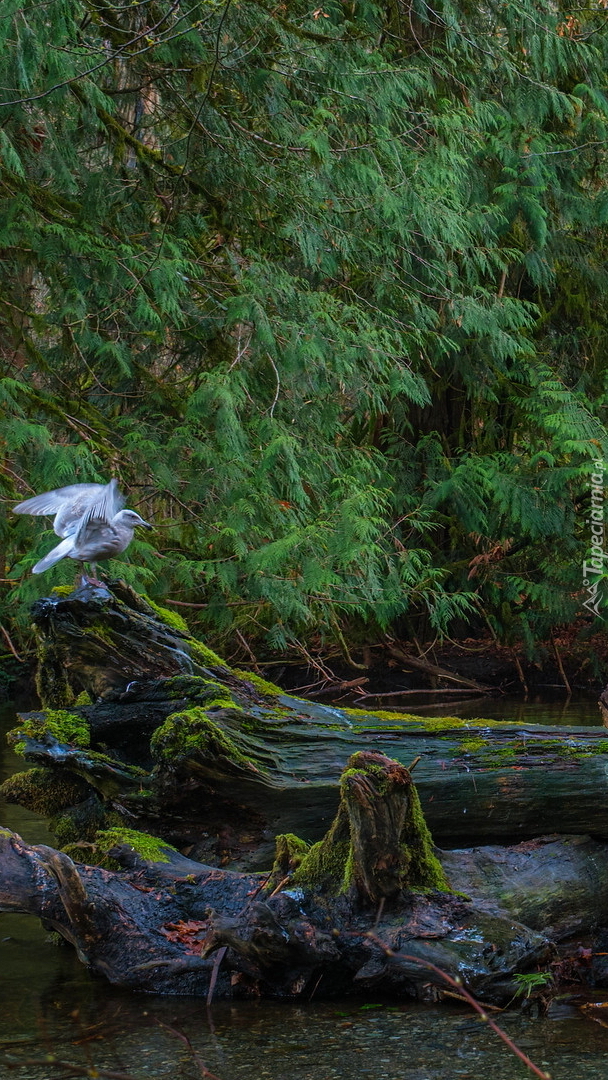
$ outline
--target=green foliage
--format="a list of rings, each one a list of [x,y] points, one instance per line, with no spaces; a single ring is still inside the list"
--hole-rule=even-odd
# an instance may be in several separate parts
[[[605,295],[607,64],[604,8],[590,5],[573,13],[562,1],[413,4],[407,20],[397,5],[331,2],[321,17],[297,0],[286,9],[251,3],[150,0],[119,7],[78,0],[49,5],[4,0],[0,25],[0,144],[0,372],[3,593],[7,622],[22,619],[42,585],[28,571],[52,543],[39,522],[10,516],[10,505],[34,491],[118,474],[136,508],[158,528],[109,567],[161,603],[168,597],[193,604],[191,628],[221,640],[239,634],[272,650],[297,645],[313,635],[350,641],[397,626],[422,635],[485,619],[503,639],[534,642],[581,611],[581,566],[591,544],[585,525],[593,460],[608,456]],[[67,584],[74,574],[66,560],[49,573],[48,584]]]
[[[552,984],[554,975],[550,972],[530,972],[532,973],[517,974],[512,977],[517,984],[516,997],[522,997],[529,998],[534,991],[541,990]]]

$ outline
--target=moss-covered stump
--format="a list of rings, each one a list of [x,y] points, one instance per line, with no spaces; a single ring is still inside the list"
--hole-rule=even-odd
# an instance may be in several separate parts
[[[325,834],[338,808],[340,774],[350,756],[358,750],[377,752],[407,766],[417,755],[416,784],[428,824],[441,848],[518,841],[551,831],[608,837],[608,803],[604,797],[608,744],[605,730],[549,728],[449,717],[429,719],[405,714],[333,708],[290,696],[255,675],[229,668],[216,654],[191,637],[184,622],[116,582],[106,589],[88,586],[38,602],[34,618],[40,637],[40,687],[46,695],[46,711],[24,716],[12,737],[28,762],[72,775],[88,785],[86,798],[60,814],[61,843],[89,841],[96,830],[121,826],[152,834],[206,862],[256,869],[271,866],[274,836],[294,834],[313,844]],[[76,833],[85,817],[84,804],[91,817],[80,838]]]
[[[220,659],[193,639],[181,618],[140,596],[122,581],[116,581],[107,586],[97,586],[87,583],[74,590],[58,589],[49,597],[42,599],[33,605],[32,618],[38,641],[37,689],[43,708],[68,707],[84,692],[94,700],[125,689],[131,681],[195,672],[203,673],[211,666],[223,667]]]
[[[427,997],[429,984],[444,985],[436,967],[459,980],[483,1001],[501,1004],[512,998],[517,988],[514,976],[552,964],[557,940],[589,934],[603,918],[608,877],[608,846],[583,838],[537,842],[516,848],[466,850],[444,856],[460,892],[450,890],[418,808],[410,776],[402,766],[378,754],[353,755],[340,783],[341,803],[328,835],[310,850],[293,836],[280,836],[273,875],[237,873],[199,864],[148,836],[115,829],[99,833],[93,846],[96,865],[89,865],[85,845],[66,854],[46,847],[28,847],[14,834],[0,828],[0,912],[23,911],[38,916],[75,946],[82,961],[116,985],[149,991],[234,997],[255,995],[296,998],[358,996]],[[525,876],[525,888],[513,889],[512,882],[519,872]]]
[[[337,815],[326,836],[308,850],[302,850],[292,836],[278,836],[273,879],[291,880],[292,884],[331,895],[350,893],[361,901],[376,904],[398,896],[407,888],[448,890],[448,884],[435,850],[410,773],[404,766],[377,753],[359,752],[350,758],[340,780],[340,803]],[[298,855],[297,866],[292,861],[296,850]]]

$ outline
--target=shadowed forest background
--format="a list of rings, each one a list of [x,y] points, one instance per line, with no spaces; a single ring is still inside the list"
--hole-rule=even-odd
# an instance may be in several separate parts
[[[17,647],[27,643],[28,604],[45,589],[74,580],[74,563],[61,563],[42,580],[30,577],[31,566],[52,546],[50,526],[10,514],[15,501],[64,484],[119,477],[133,507],[156,527],[109,568],[157,601],[181,601],[191,626],[226,652],[244,657],[338,647],[348,658],[389,632],[411,640],[484,633],[531,650],[564,625],[588,636],[604,624],[584,614],[583,561],[589,553],[590,479],[596,460],[608,459],[606,297],[608,10],[605,0],[569,5],[562,0],[395,2],[264,3],[260,0],[137,0],[119,5],[94,0],[3,0],[0,12],[0,538],[3,565],[0,620]]]

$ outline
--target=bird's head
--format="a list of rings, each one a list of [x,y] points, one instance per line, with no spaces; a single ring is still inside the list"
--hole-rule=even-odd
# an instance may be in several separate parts
[[[154,526],[142,519],[140,515],[134,511],[128,509],[124,509],[117,513],[113,519],[113,524],[121,524],[133,529],[137,526],[141,526],[150,529]]]

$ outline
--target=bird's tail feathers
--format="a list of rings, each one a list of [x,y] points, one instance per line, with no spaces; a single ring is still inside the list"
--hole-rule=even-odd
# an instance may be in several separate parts
[[[70,536],[65,539],[53,549],[32,568],[32,573],[37,574],[45,571],[67,556],[73,550],[74,544],[74,537]]]

